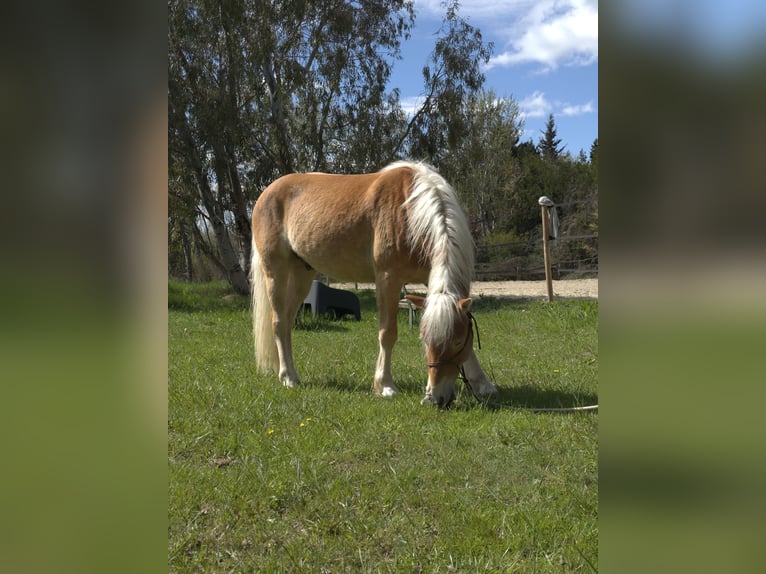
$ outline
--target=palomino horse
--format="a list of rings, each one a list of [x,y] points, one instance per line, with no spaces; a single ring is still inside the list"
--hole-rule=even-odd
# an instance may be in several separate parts
[[[374,174],[338,175],[319,173],[291,174],[277,179],[262,193],[251,214],[253,243],[251,271],[255,357],[260,369],[278,371],[279,380],[288,388],[300,383],[293,361],[291,330],[317,271],[350,282],[375,282],[379,323],[379,353],[373,384],[375,393],[387,398],[399,392],[391,375],[391,352],[397,338],[398,303],[403,284],[416,282],[429,284],[419,331],[427,356],[428,378],[423,402],[447,407],[454,398],[454,384],[461,367],[474,394],[486,395],[497,391],[481,368],[474,352],[469,293],[474,261],[474,247],[467,221],[451,186],[433,169],[421,163],[397,162]]]

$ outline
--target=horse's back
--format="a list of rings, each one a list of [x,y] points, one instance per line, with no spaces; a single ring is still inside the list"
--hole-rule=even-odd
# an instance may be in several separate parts
[[[412,176],[411,170],[404,168],[367,174],[341,175],[318,173],[299,173],[286,175],[273,182],[262,194],[253,210],[253,233],[259,248],[267,242],[287,238],[289,249],[314,269],[339,278],[362,281],[374,280],[376,259],[388,249],[406,249],[406,215],[402,207],[411,186]]]
[[[276,180],[265,189],[259,200],[278,201],[299,209],[303,207],[320,209],[320,216],[324,213],[330,216],[349,209],[372,209],[381,201],[389,198],[401,205],[411,184],[411,171],[404,168],[365,174],[332,174],[317,172],[287,174]]]

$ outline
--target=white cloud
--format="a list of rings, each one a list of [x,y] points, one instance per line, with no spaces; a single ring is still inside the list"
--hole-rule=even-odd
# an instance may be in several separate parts
[[[553,111],[553,106],[545,97],[544,93],[536,91],[534,93],[518,102],[520,112],[523,117],[528,118],[544,117]]]
[[[487,69],[524,63],[540,63],[547,72],[562,66],[588,65],[598,60],[598,0],[474,0],[461,0],[459,14],[484,32],[485,37],[500,38],[495,47],[496,54],[489,62]],[[418,18],[441,19],[444,14],[443,0],[415,0],[415,7]]]
[[[557,101],[552,102],[548,100],[543,92],[536,91],[518,102],[519,109],[522,117],[527,118],[539,118],[546,117],[551,113],[555,116],[561,115],[570,117],[582,115],[595,112],[595,107],[592,100],[582,104],[573,104]]]
[[[474,23],[478,20],[482,25],[488,23],[508,22],[518,19],[520,15],[528,12],[540,4],[553,3],[553,0],[459,0],[459,15]],[[445,12],[445,0],[415,0],[416,15],[437,19],[443,18]],[[598,0],[593,0],[591,4],[596,5]]]
[[[425,100],[425,96],[413,96],[401,98],[400,103],[402,109],[408,117],[414,115],[415,113],[421,106]]]
[[[593,113],[595,110],[592,100],[584,104],[576,105],[564,105],[561,110],[561,114],[565,116],[578,116],[583,115],[589,113]]]
[[[500,17],[501,11],[496,12],[494,27],[501,22],[507,23],[503,30],[496,30],[497,34],[508,39],[506,45],[507,49],[499,53],[489,61],[488,68],[526,63],[541,63],[545,71],[555,69],[560,65],[569,66],[588,65],[598,60],[598,5],[596,0],[540,0],[535,2],[521,1],[503,3],[510,11]],[[468,14],[468,8],[464,7],[463,14]]]

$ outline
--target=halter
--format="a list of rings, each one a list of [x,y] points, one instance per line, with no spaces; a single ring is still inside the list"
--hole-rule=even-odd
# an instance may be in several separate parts
[[[458,366],[460,370],[461,376],[465,381],[465,375],[463,371],[462,364],[457,362],[456,360],[466,349],[473,334],[474,324],[476,328],[476,337],[478,348],[481,349],[481,345],[478,324],[472,313],[468,312],[467,316],[469,320],[469,328],[467,332],[465,340],[461,348],[453,356],[448,359],[442,359],[438,361],[428,362],[427,365],[428,368],[437,368],[443,366],[452,364]]]

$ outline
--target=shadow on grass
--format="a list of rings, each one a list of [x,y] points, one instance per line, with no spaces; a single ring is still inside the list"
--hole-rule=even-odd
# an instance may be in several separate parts
[[[330,389],[343,393],[364,394],[368,394],[372,397],[374,394],[372,388],[372,375],[367,382],[354,378],[339,378],[333,377],[324,379],[309,381],[308,384],[321,388]]]
[[[306,384],[314,386],[318,388],[331,389],[343,393],[350,393],[368,395],[372,398],[383,400],[374,393],[373,384],[374,371],[366,372],[359,376],[339,377],[335,376],[321,377],[307,379]],[[425,374],[423,381],[416,380],[411,378],[400,379],[396,379],[395,383],[400,392],[400,396],[422,395],[425,387]]]
[[[349,330],[345,323],[349,319],[343,318],[336,318],[331,314],[313,316],[308,312],[299,312],[294,325],[294,330],[310,332],[345,332]]]
[[[462,388],[462,381],[456,383],[457,399],[448,410],[461,411],[468,411],[476,409],[485,409],[489,411],[507,410],[512,411],[544,409],[563,409],[588,406],[599,404],[597,395],[590,393],[574,393],[539,389],[527,386],[499,390],[498,394],[486,401],[479,401],[466,389]],[[362,380],[355,378],[346,378],[330,377],[308,381],[307,384],[318,388],[331,390],[344,394],[363,395],[368,396],[370,400],[391,400],[406,401],[415,400],[419,403],[423,393],[423,384],[406,381],[396,381],[401,394],[393,399],[383,399],[375,395],[372,386],[372,380]],[[560,411],[564,414],[582,411]],[[437,408],[429,405],[422,408]],[[596,410],[583,412],[599,412]]]
[[[506,388],[498,386],[498,393],[494,396],[485,401],[479,401],[473,397],[467,389],[462,390],[461,405],[482,405],[489,409],[495,410],[506,409],[516,410],[533,409],[551,409],[580,407],[598,404],[598,396],[593,393],[574,392],[549,389],[543,389],[530,385],[522,385]]]
[[[462,381],[458,378],[455,388],[457,400],[455,404],[455,408],[473,408],[482,406],[492,410],[507,409],[515,410],[532,409],[551,409],[580,407],[598,404],[598,395],[594,393],[549,389],[544,389],[531,385],[523,385],[504,388],[498,386],[498,393],[484,402],[476,399]],[[361,377],[320,377],[307,381],[308,385],[335,390],[345,393],[360,393],[374,396],[372,385],[373,373],[365,374]],[[402,396],[422,395],[425,385],[425,376],[422,380],[412,377],[395,380]]]

